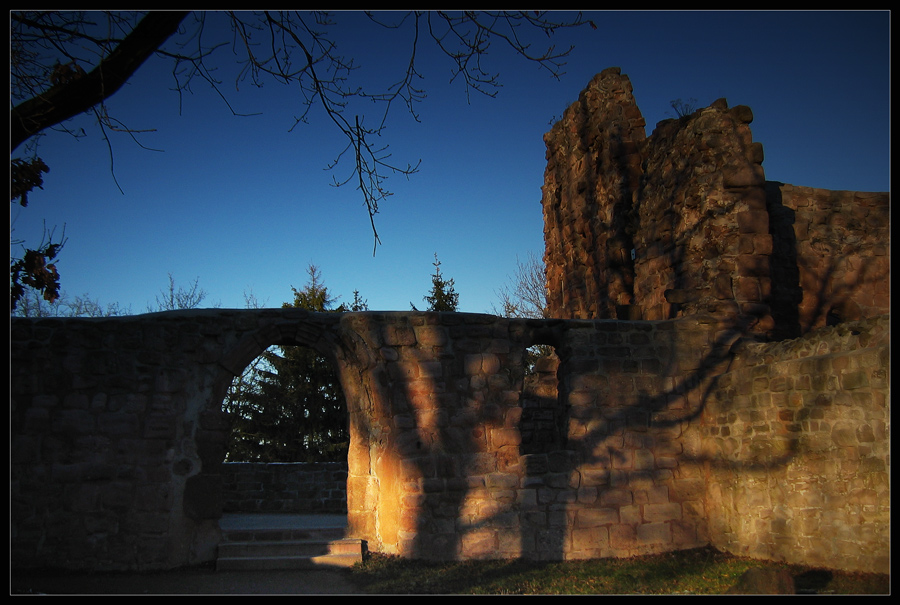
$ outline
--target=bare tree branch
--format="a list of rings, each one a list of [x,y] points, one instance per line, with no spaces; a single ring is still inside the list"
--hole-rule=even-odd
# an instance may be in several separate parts
[[[218,27],[206,28],[207,16],[225,15],[232,35],[230,46],[239,67],[234,84],[237,90],[244,82],[259,87],[268,79],[291,86],[299,94],[301,110],[290,130],[307,121],[313,108],[320,107],[347,143],[327,167],[334,171],[344,158],[350,162],[349,175],[332,177],[334,187],[353,183],[361,194],[369,216],[376,249],[380,242],[374,219],[380,205],[391,193],[384,184],[388,176],[399,174],[409,177],[417,172],[419,163],[394,163],[386,145],[380,142],[393,104],[401,102],[412,117],[418,121],[415,105],[427,96],[418,81],[422,78],[417,66],[419,44],[428,36],[455,65],[451,81],[461,78],[469,95],[470,89],[494,97],[500,85],[498,74],[491,74],[482,63],[494,39],[502,42],[507,48],[558,77],[571,48],[558,52],[552,44],[544,52],[534,52],[525,33],[552,35],[557,29],[593,24],[579,15],[569,22],[553,22],[542,12],[479,11],[450,12],[365,13],[372,24],[394,31],[410,31],[409,58],[398,80],[381,90],[368,90],[351,82],[358,64],[338,53],[332,16],[323,12],[303,13],[288,11],[198,13],[188,22],[186,12],[152,11],[148,13],[90,12],[34,12],[11,12],[11,100],[20,103],[11,109],[11,151],[48,128],[65,129],[64,121],[91,110],[111,153],[110,131],[137,133],[110,116],[105,103],[153,53],[173,61],[172,74],[180,101],[196,79],[210,86],[235,115],[241,115],[232,107],[211,59],[218,50],[229,45]],[[367,123],[365,115],[349,105],[356,100],[374,103],[379,115]]]
[[[11,110],[11,152],[32,135],[82,113],[113,95],[156,50],[177,30],[188,13],[160,11],[148,13],[119,45],[91,71],[83,75],[76,72],[72,77],[61,80],[44,93],[21,103]]]

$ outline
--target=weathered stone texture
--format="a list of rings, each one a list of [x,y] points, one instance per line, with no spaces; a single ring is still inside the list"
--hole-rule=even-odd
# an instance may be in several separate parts
[[[752,115],[747,107],[728,108],[723,99],[711,106],[684,117],[661,122],[644,148],[646,156],[642,186],[636,193],[633,212],[635,224],[635,304],[641,307],[645,319],[660,319],[706,312],[729,318],[741,316],[753,319],[757,330],[771,329],[766,306],[770,288],[768,253],[771,249],[760,146],[752,141],[749,125]]]
[[[547,148],[547,164],[543,189],[544,211],[545,259],[548,275],[548,302],[552,316],[566,318],[616,318],[616,305],[632,305],[634,292],[633,265],[630,253],[633,246],[632,212],[634,191],[639,188],[645,123],[635,103],[630,81],[614,67],[597,75],[564,114],[563,118],[544,138]]]
[[[710,540],[725,550],[746,555],[828,567],[839,561],[851,568],[889,569],[890,479],[889,325],[886,317],[814,331],[806,338],[776,343],[748,345],[728,372],[719,377],[703,415],[702,430],[709,470],[707,489],[719,505],[710,509]]]
[[[345,489],[350,536],[365,539],[372,551],[435,559],[518,557],[552,560],[635,555],[711,544],[740,553],[805,562],[828,558],[828,566],[881,572],[888,563],[889,491],[889,324],[886,318],[827,327],[795,341],[744,344],[742,331],[709,315],[666,321],[509,320],[485,315],[418,313],[309,314],[290,310],[235,311],[213,310],[93,320],[13,320],[11,506],[14,565],[94,569],[160,569],[212,560],[218,540],[217,520],[226,505],[225,422],[219,409],[234,374],[272,343],[311,345],[336,364],[349,407],[352,434]],[[525,350],[534,344],[552,342],[557,352],[525,376]],[[269,489],[279,506],[309,497],[287,478]]]
[[[724,98],[690,114],[658,123],[650,138],[644,135],[644,123],[635,101],[629,79],[616,68],[608,68],[595,77],[544,138],[548,152],[543,197],[548,305],[552,317],[591,319],[606,318],[658,320],[707,313],[746,324],[756,333],[777,338],[792,338],[830,322],[873,317],[889,311],[889,194],[883,193],[833,192],[764,181],[762,144],[752,141],[752,111],[746,105],[729,108]]]
[[[767,201],[772,227],[775,248],[771,256],[773,290],[771,302],[781,336],[794,337],[812,329],[845,321],[871,317],[890,312],[890,207],[889,194],[826,190],[767,182]]]

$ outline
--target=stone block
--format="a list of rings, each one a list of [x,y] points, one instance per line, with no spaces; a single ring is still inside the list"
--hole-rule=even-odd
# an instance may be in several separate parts
[[[629,525],[636,526],[642,522],[641,511],[641,506],[636,504],[634,505],[623,506],[619,507],[619,513],[620,523],[624,525]]]
[[[650,470],[655,468],[655,461],[653,453],[649,450],[645,449],[639,449],[634,451],[634,470]]]
[[[572,550],[576,552],[592,553],[585,556],[591,558],[599,556],[599,552],[601,552],[609,547],[609,532],[607,527],[592,527],[590,528],[576,528],[572,530]]]
[[[665,521],[678,520],[682,518],[682,508],[680,504],[676,503],[661,503],[657,504],[647,504],[643,505],[643,517],[645,521],[649,523]]]
[[[637,526],[636,531],[636,541],[644,545],[655,544],[667,544],[672,542],[672,532],[669,524],[661,522],[655,522],[651,523],[645,523]]]
[[[140,429],[140,420],[138,414],[120,413],[102,413],[97,416],[97,430],[103,434],[114,436],[120,436],[135,435],[139,433]]]
[[[57,433],[66,434],[86,434],[91,433],[96,429],[95,416],[86,410],[74,409],[62,410],[53,413],[50,425],[52,431]]]
[[[609,484],[610,478],[610,471],[604,468],[596,469],[587,468],[581,471],[582,484],[586,486],[604,486]]]
[[[841,376],[841,386],[847,390],[860,389],[868,386],[868,376],[866,371],[856,371],[854,372],[847,372]]]
[[[635,527],[631,525],[619,524],[608,527],[609,535],[609,543],[611,548],[622,551],[631,555],[631,550],[636,546],[637,536]]]
[[[408,325],[397,323],[384,325],[383,334],[383,341],[385,345],[390,347],[401,346],[411,346],[416,344],[416,335],[412,327]]]
[[[744,188],[759,187],[765,184],[765,176],[764,171],[760,165],[748,162],[735,166],[728,166],[722,170],[723,178],[723,185],[726,189],[735,188]]]
[[[447,345],[449,341],[449,336],[445,327],[434,325],[427,325],[423,326],[415,326],[414,330],[416,339],[420,346],[429,347],[442,347]]]
[[[754,254],[743,254],[738,256],[736,261],[737,265],[737,271],[739,276],[748,277],[769,277],[769,260],[767,256]]]
[[[679,289],[669,289],[664,291],[664,296],[667,302],[673,304],[683,304],[695,301],[699,299],[700,294],[697,290]]]
[[[503,428],[499,429],[490,429],[490,442],[493,448],[498,448],[508,446],[518,446],[522,441],[522,436],[518,429],[512,428]]]
[[[632,504],[633,500],[633,495],[630,490],[620,489],[609,489],[601,492],[600,497],[601,506],[615,508]]]
[[[619,523],[619,514],[617,509],[613,508],[584,508],[576,512],[574,527],[579,528],[588,528]]]

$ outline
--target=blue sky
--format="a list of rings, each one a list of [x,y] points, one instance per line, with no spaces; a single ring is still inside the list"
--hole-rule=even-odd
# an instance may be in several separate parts
[[[461,311],[489,313],[498,302],[497,292],[515,274],[517,258],[544,253],[540,198],[546,152],[542,137],[593,76],[609,66],[619,66],[630,78],[650,135],[657,122],[672,116],[671,99],[694,99],[703,107],[720,97],[753,108],[753,139],[763,144],[767,179],[826,189],[885,191],[890,190],[890,12],[587,12],[598,28],[559,32],[552,42],[576,46],[559,81],[497,46],[486,62],[504,84],[497,97],[466,96],[461,83],[449,83],[451,64],[428,46],[420,56],[427,98],[418,106],[419,124],[396,106],[385,138],[397,163],[422,163],[417,175],[390,177],[386,186],[395,194],[381,205],[376,221],[381,243],[373,257],[373,236],[359,192],[349,186],[335,189],[325,168],[343,146],[338,133],[321,119],[288,132],[299,109],[291,89],[269,83],[261,91],[243,87],[228,98],[238,111],[263,115],[236,118],[214,94],[198,85],[182,104],[170,87],[167,62],[153,57],[107,104],[111,113],[133,129],[156,129],[139,136],[143,149],[126,135],[112,136],[113,159],[88,116],[73,121],[90,135],[80,140],[56,132],[42,138],[39,153],[50,167],[42,190],[30,195],[28,208],[11,207],[12,236],[37,243],[44,223],[69,238],[59,262],[63,291],[144,312],[172,277],[186,287],[197,277],[211,307],[243,308],[245,292],[272,308],[292,299],[291,287],[304,287],[309,264],[317,265],[330,292],[348,302],[356,289],[372,310],[424,309],[436,252],[445,278],[454,278]],[[364,79],[405,70],[405,40],[372,39],[372,29],[359,27],[359,14],[338,13],[339,51],[355,58]],[[219,58],[228,66],[228,49]]]

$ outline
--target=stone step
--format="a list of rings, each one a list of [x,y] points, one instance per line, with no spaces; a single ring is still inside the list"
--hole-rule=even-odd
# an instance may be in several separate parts
[[[217,570],[230,570],[295,569],[326,565],[346,567],[362,561],[364,552],[364,541],[357,539],[341,539],[329,541],[301,540],[262,542],[232,542],[220,544],[217,565]]]
[[[243,516],[235,515],[222,523],[222,540],[219,545],[216,570],[244,570],[299,569],[325,565],[347,567],[363,560],[366,546],[363,540],[345,538],[346,518],[338,516],[283,516],[275,515]]]
[[[361,540],[355,539],[341,539],[328,541],[308,540],[299,540],[255,542],[222,542],[219,547],[219,558],[226,558],[276,556],[314,556],[330,554],[356,554],[362,551]]]
[[[342,527],[319,527],[315,528],[287,528],[283,529],[271,528],[237,529],[222,530],[222,542],[283,541],[312,540],[326,541],[342,539],[346,529]]]
[[[275,557],[254,557],[223,559],[218,559],[216,567],[217,571],[236,570],[252,571],[271,570],[309,569],[323,566],[340,567],[350,567],[361,560],[361,556],[351,555],[322,555],[309,557],[305,556]]]

